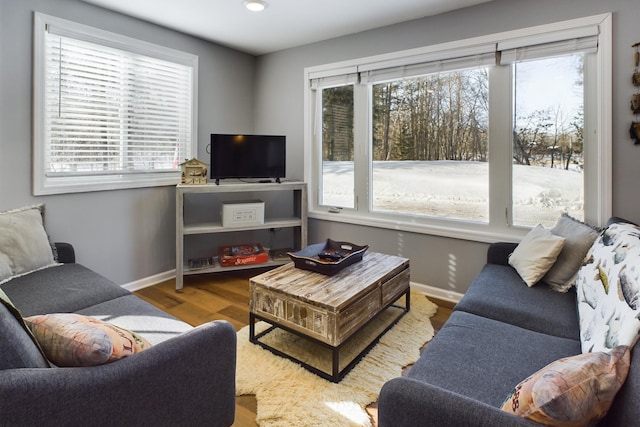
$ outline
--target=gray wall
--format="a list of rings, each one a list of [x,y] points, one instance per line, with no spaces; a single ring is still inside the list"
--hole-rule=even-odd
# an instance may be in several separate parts
[[[199,56],[199,111],[198,120],[199,158],[207,162],[206,146],[211,132],[251,132],[253,122],[253,87],[255,63],[254,57],[75,0],[0,0],[0,210],[38,203],[46,203],[46,224],[52,240],[72,242],[76,248],[78,261],[120,284],[124,284],[175,269],[175,187],[165,187],[34,197],[31,190],[32,22],[33,10],[195,54]]]
[[[613,214],[640,222],[640,203],[637,191],[640,174],[637,164],[640,159],[640,146],[634,146],[628,135],[628,129],[633,118],[629,108],[630,95],[634,90],[630,82],[633,65],[633,43],[640,42],[640,7],[637,0],[520,0],[497,0],[481,5],[453,12],[287,50],[259,57],[256,66],[255,127],[258,132],[276,123],[285,125],[289,139],[298,145],[288,147],[293,157],[302,160],[303,118],[303,68],[311,66],[429,45],[608,12],[614,13],[613,86],[613,146]],[[356,226],[317,220],[310,220],[309,242],[317,242],[329,237],[370,245],[373,250],[406,256],[412,260],[412,281],[463,294],[484,263],[486,244],[390,230]],[[295,173],[302,174],[301,164],[291,165]]]

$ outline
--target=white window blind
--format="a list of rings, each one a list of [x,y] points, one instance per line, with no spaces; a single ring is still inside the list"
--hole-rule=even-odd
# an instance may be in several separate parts
[[[172,55],[173,51],[145,43],[102,32],[87,33],[87,28],[78,24],[78,30],[58,22],[44,24],[41,65],[42,76],[39,99],[42,125],[41,140],[36,155],[42,155],[41,163],[34,166],[41,169],[41,192],[48,186],[73,185],[78,192],[95,189],[91,182],[130,181],[124,187],[142,186],[134,182],[146,180],[144,186],[153,185],[151,176],[173,177],[173,182],[178,183],[180,163],[194,155],[195,99],[195,66],[197,58],[192,55]],[[162,179],[155,185],[163,185]]]
[[[320,71],[313,73],[309,76],[310,86],[312,90],[316,90],[320,88],[326,88],[358,83],[359,77],[356,66],[349,67],[335,68],[323,71]]]
[[[361,83],[375,83],[404,78],[408,78],[442,72],[494,65],[496,61],[495,56],[496,47],[494,43],[432,52],[395,59],[385,60],[362,64],[358,68],[361,74]]]
[[[370,84],[443,72],[496,65],[505,65],[520,61],[573,53],[596,53],[598,46],[599,25],[582,26],[494,42],[447,49],[429,51],[417,54],[375,60],[354,65],[338,67],[314,72],[309,76],[311,88],[338,86],[353,83]]]
[[[597,53],[598,41],[599,27],[596,25],[570,29],[563,31],[558,31],[547,34],[529,37],[523,37],[497,43],[500,54],[500,64],[505,65],[521,61],[532,60],[547,57],[577,53]]]
[[[309,75],[310,87],[313,90],[351,84],[371,84],[398,79],[415,77],[435,73],[494,65],[496,64],[496,43],[485,44],[428,52],[395,58],[380,59],[356,65],[331,68],[324,70],[315,71]]]

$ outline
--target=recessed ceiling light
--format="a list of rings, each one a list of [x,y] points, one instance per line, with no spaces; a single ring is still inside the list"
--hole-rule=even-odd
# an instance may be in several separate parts
[[[245,0],[244,4],[246,8],[252,11],[257,12],[264,10],[267,6],[268,5],[265,1],[259,0]]]

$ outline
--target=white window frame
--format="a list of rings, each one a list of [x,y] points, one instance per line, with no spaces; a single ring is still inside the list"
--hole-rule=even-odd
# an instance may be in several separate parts
[[[585,221],[602,226],[612,214],[612,17],[610,13],[593,16],[414,49],[308,68],[304,70],[305,77],[304,148],[305,180],[310,184],[309,213],[310,218],[485,242],[503,241],[517,241],[531,228],[513,226],[511,220],[511,179],[504,179],[505,175],[511,177],[512,159],[512,111],[511,68],[507,66],[495,66],[490,74],[489,157],[489,223],[484,223],[423,216],[371,212],[367,198],[371,193],[369,139],[369,114],[357,108],[357,99],[368,96],[368,86],[355,84],[354,93],[355,183],[356,209],[333,209],[319,204],[322,179],[322,141],[318,139],[321,120],[316,90],[318,83],[327,82],[325,87],[341,84],[341,76],[361,70],[375,68],[375,64],[411,64],[416,62],[416,58],[447,57],[447,53],[471,47],[528,39],[541,42],[551,41],[568,32],[580,33],[584,27],[598,27],[598,51],[585,61],[585,85],[586,95],[584,123],[585,148]]]
[[[48,176],[46,172],[46,159],[48,150],[45,103],[45,71],[46,63],[45,40],[47,29],[51,26],[61,29],[75,39],[184,65],[192,69],[192,81],[190,133],[190,141],[185,142],[185,151],[190,158],[197,153],[198,57],[192,54],[165,47],[37,12],[34,13],[33,128],[33,195],[57,194],[174,185],[180,182],[180,170],[156,172],[152,171],[143,171],[139,173],[115,173],[99,175],[84,175]]]

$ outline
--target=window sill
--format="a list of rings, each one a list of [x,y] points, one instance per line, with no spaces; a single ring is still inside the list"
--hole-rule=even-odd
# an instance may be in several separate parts
[[[34,196],[74,193],[129,189],[177,185],[180,181],[180,172],[173,173],[163,173],[161,177],[155,176],[129,176],[123,175],[116,179],[112,175],[107,178],[89,177],[80,178],[76,177],[72,178],[49,178],[44,182],[40,181],[34,176]]]
[[[447,220],[441,220],[427,217],[407,216],[392,218],[378,216],[374,214],[364,215],[342,210],[337,213],[318,210],[308,211],[308,217],[313,219],[351,224],[371,227],[451,238],[476,242],[491,243],[502,241],[517,242],[530,230],[526,228],[513,227],[503,230],[499,230],[486,224]]]

